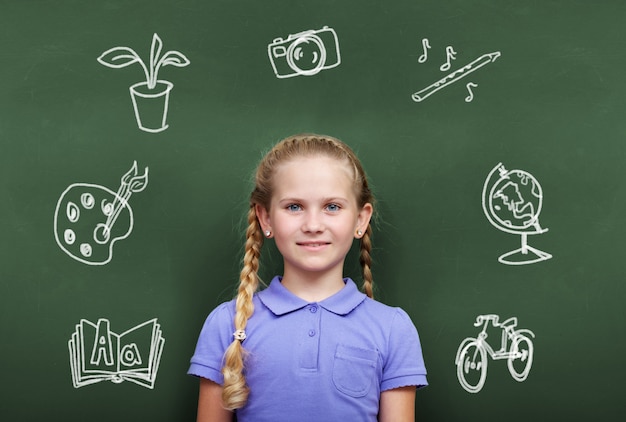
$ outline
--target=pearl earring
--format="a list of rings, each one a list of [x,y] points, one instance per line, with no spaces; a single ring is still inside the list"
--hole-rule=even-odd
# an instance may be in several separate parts
[[[265,236],[269,238],[271,234],[271,231],[270,230],[266,230],[265,232]]]
[[[361,230],[357,230],[356,233],[358,237],[359,235],[359,237],[363,235],[363,232]]]

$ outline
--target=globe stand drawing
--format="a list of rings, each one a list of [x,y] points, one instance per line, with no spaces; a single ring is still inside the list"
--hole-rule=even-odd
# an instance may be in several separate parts
[[[502,163],[498,163],[489,174],[484,184],[482,199],[483,211],[492,225],[502,231],[521,236],[521,247],[501,255],[497,261],[509,265],[520,265],[536,263],[550,259],[552,255],[528,245],[528,236],[548,232],[547,228],[541,228],[538,219],[541,210],[543,198],[541,186],[531,174],[521,170],[506,170]]]
[[[521,247],[517,249],[501,255],[498,259],[499,262],[510,265],[518,265],[529,264],[543,261],[552,258],[552,255],[548,253],[527,245],[527,238],[529,233],[521,233]],[[547,229],[542,232],[542,233],[547,231]],[[537,234],[536,232],[531,234]]]

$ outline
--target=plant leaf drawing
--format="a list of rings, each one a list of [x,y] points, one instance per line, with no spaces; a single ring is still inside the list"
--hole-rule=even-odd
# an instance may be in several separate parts
[[[158,70],[158,59],[162,49],[162,41],[155,32],[152,40],[150,52],[150,72],[148,84],[148,88],[154,88],[156,81],[156,74]]]
[[[156,85],[160,68],[167,65],[173,65],[177,67],[184,67],[190,64],[189,60],[183,53],[176,51],[167,51],[162,57],[161,54],[163,44],[161,38],[154,32],[151,45],[150,53],[149,68],[136,51],[131,48],[123,46],[114,47],[102,53],[96,60],[107,67],[116,68],[122,68],[138,62],[142,66],[149,88],[153,89]]]
[[[172,65],[178,67],[184,67],[188,65],[189,61],[182,53],[175,51],[167,51],[160,61],[160,66]],[[158,73],[158,67],[157,70]]]
[[[126,47],[116,47],[105,51],[99,58],[98,56],[98,61],[102,64],[112,68],[122,68],[130,65],[136,62],[141,62],[141,58],[137,54],[135,51],[130,48]]]

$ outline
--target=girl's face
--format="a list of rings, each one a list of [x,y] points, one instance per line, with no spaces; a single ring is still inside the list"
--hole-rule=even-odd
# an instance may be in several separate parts
[[[343,264],[354,238],[360,236],[356,234],[357,230],[365,231],[372,214],[372,204],[366,204],[362,209],[358,206],[353,184],[352,170],[346,163],[322,155],[296,158],[280,165],[276,170],[273,180],[273,193],[269,211],[260,205],[255,208],[263,230],[270,230],[284,259],[284,278],[309,278],[313,276],[343,277]]]

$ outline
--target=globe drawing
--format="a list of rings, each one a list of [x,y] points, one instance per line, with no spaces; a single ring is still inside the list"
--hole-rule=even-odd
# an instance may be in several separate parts
[[[521,248],[508,252],[498,257],[501,263],[511,265],[520,265],[533,263],[550,259],[552,255],[529,246],[527,240],[529,235],[541,234],[547,232],[548,228],[541,228],[539,221],[539,215],[541,211],[543,198],[542,188],[536,179],[528,172],[521,170],[507,170],[502,163],[498,163],[489,174],[484,184],[482,202],[484,212],[491,224],[502,231],[521,236]]]

